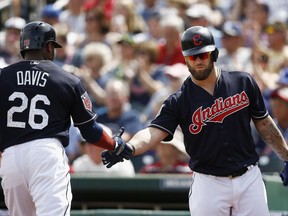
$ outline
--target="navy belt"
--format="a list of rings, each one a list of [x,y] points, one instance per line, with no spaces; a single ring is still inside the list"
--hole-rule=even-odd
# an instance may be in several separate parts
[[[252,164],[248,166],[244,167],[237,171],[227,176],[228,177],[231,179],[234,178],[241,176],[246,173],[246,172],[258,164],[256,163],[254,164]]]
[[[251,169],[258,164],[257,162],[248,166],[246,166],[235,172],[230,174],[231,175],[217,175],[215,176],[222,177],[226,177],[227,179],[227,177],[231,179],[241,176],[247,172],[247,171]]]

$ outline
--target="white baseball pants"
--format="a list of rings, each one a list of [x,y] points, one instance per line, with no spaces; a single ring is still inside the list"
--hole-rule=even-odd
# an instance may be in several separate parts
[[[262,177],[261,172],[257,165],[253,167],[241,176],[233,178],[225,177],[219,177],[197,173],[193,173],[192,179],[192,183],[189,194],[189,205],[191,216],[207,216],[205,215],[222,216],[269,216],[269,209],[268,211],[266,189]]]
[[[3,181],[1,182],[4,193],[6,205],[9,211],[9,215],[14,216],[66,216],[70,215],[71,202],[72,198],[68,160],[63,147],[59,140],[51,138],[41,139],[13,146],[6,149],[2,153],[0,173]]]

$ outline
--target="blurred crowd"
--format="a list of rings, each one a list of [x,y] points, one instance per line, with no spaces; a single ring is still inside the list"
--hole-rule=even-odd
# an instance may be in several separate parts
[[[211,30],[220,53],[216,64],[223,69],[245,71],[253,75],[260,87],[266,102],[267,108],[288,142],[288,4],[288,0],[120,0],[68,0],[64,2],[56,1],[46,1],[37,13],[37,20],[42,20],[54,26],[57,36],[57,40],[64,48],[56,50],[55,63],[79,77],[85,85],[91,98],[95,110],[98,115],[97,121],[102,124],[106,131],[112,135],[117,133],[121,126],[125,128],[123,138],[126,142],[139,130],[148,125],[156,115],[163,101],[173,92],[177,90],[190,73],[186,67],[181,51],[180,38],[183,31],[189,27],[197,25],[205,26]],[[159,143],[158,147],[143,155],[138,156],[114,169],[109,170],[109,174],[132,176],[136,173],[192,173],[188,166],[189,160],[185,152],[181,131],[176,131],[173,141]],[[108,173],[107,169],[101,164],[101,155],[102,150],[85,142],[76,127],[70,126],[70,143],[66,150],[71,166],[71,172],[83,172]],[[21,30],[29,20],[29,14],[19,11],[5,21],[0,36],[0,68],[15,62],[23,60],[19,52],[19,36]],[[283,162],[273,153],[269,147],[264,145],[260,137],[255,131],[255,140],[260,158],[259,164],[263,172],[277,172],[283,168]]]

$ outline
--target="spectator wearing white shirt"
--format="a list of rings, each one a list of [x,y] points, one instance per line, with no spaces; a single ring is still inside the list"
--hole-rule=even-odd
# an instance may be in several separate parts
[[[74,161],[72,165],[72,169],[74,173],[92,173],[101,175],[118,176],[133,177],[135,174],[135,170],[133,165],[131,161],[129,160],[125,160],[121,163],[118,163],[114,166],[109,169],[104,165],[103,166],[101,154],[102,153],[104,149],[93,145],[86,142],[85,140],[81,139],[80,144],[84,153],[83,155],[79,157],[75,160]],[[101,125],[106,132],[111,136],[112,136],[112,134],[111,130],[107,127],[103,125]]]

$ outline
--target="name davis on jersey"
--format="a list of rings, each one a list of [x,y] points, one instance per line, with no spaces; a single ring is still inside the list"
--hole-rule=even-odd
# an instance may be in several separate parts
[[[48,76],[49,78],[49,73],[43,71],[39,71],[31,70],[33,71],[27,70],[25,71],[17,71],[16,76],[17,74],[17,84],[20,85],[32,85],[37,86],[44,87],[47,81]]]

